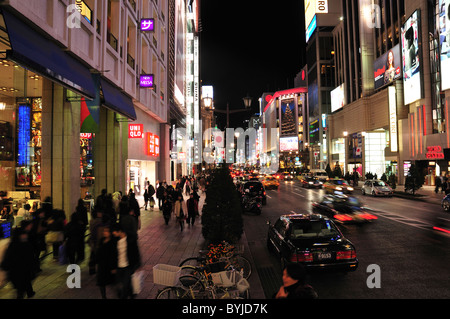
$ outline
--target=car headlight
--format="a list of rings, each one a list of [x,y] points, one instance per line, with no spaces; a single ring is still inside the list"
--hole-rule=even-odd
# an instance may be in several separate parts
[[[309,184],[313,185],[312,184],[314,183],[310,181]]]
[[[340,187],[336,187],[336,190],[340,190],[339,191],[343,189]]]
[[[353,187],[349,187],[347,188],[349,191],[353,191],[354,190]]]

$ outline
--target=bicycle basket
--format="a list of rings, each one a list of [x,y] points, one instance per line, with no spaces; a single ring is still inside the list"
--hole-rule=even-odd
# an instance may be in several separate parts
[[[236,273],[237,272],[231,271],[220,271],[222,272],[211,273],[212,280],[215,285],[223,287],[231,287],[235,285]]]
[[[167,286],[175,286],[177,283],[179,279],[181,271],[181,267],[171,265],[163,264],[158,264],[153,267],[153,278],[154,284],[157,284]]]
[[[212,262],[214,263],[210,263],[207,265],[207,269],[212,273],[216,273],[219,272],[224,271],[227,264],[226,262]]]

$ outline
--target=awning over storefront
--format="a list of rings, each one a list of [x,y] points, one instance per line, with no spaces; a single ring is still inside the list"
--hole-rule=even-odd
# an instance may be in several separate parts
[[[102,101],[104,105],[116,112],[132,120],[136,120],[137,118],[132,99],[120,91],[120,89],[114,86],[101,77],[100,82],[103,94],[104,101]]]
[[[76,59],[70,55],[55,43],[36,31],[29,25],[22,21],[9,11],[1,9],[6,26],[11,46],[11,50],[7,50],[6,57],[20,65],[50,79],[75,92],[89,99],[95,99],[95,86],[89,69]]]

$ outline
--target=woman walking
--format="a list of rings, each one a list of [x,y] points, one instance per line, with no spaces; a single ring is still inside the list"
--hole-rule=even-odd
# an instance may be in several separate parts
[[[177,200],[176,200],[174,209],[175,215],[180,226],[180,230],[183,231],[184,227],[185,213],[184,215],[183,208],[183,195],[180,193],[178,193],[178,195]]]

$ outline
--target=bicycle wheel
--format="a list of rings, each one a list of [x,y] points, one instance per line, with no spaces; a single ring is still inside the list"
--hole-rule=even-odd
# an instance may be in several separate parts
[[[238,255],[235,256],[231,258],[230,257],[230,261],[235,268],[239,271],[242,270],[243,272],[243,278],[248,279],[252,273],[252,267],[250,261],[246,258],[242,256]]]
[[[191,299],[189,295],[189,291],[184,289],[180,287],[166,287],[157,294],[156,299]]]
[[[202,282],[201,279],[195,276],[191,275],[183,275],[185,276],[180,276],[179,281],[183,287],[189,288],[193,290],[194,292],[197,291],[203,291],[205,290],[205,286]]]
[[[179,265],[179,267],[182,267],[186,265],[197,266],[201,266],[205,259],[204,257],[191,257],[182,261]]]
[[[191,275],[199,277],[198,275],[200,271],[198,267],[190,265],[184,265],[182,266],[181,267],[180,276]]]
[[[208,290],[207,288],[201,279],[195,276],[190,275],[180,276],[179,281],[183,286],[185,289],[189,290],[191,298],[194,299],[214,299],[214,294],[208,285]]]

